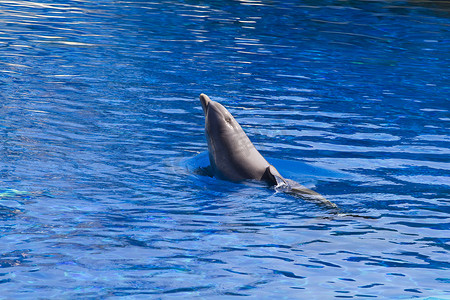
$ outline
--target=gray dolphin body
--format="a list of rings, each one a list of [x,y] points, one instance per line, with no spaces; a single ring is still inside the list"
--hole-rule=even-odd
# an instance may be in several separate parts
[[[326,199],[321,195],[291,180],[283,178],[274,166],[270,165],[264,157],[260,154],[241,127],[228,110],[219,103],[211,100],[206,94],[200,94],[200,100],[205,116],[205,129],[208,146],[210,163],[214,174],[218,178],[236,182],[251,179],[264,181],[271,185],[276,186],[278,190],[297,195],[306,200],[317,202],[325,205],[329,207],[337,207],[335,204]]]

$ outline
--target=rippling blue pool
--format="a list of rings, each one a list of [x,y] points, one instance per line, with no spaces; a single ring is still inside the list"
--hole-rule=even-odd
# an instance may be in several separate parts
[[[85,299],[108,298],[145,299],[228,299],[244,296],[248,299],[322,299],[343,298],[366,299],[450,299],[450,7],[446,1],[346,1],[272,0],[206,1],[4,0],[0,2],[0,299]],[[203,92],[229,109],[263,155],[277,167],[281,173],[317,191],[339,206],[339,214],[256,182],[232,183],[205,176],[195,170],[208,162],[203,113],[197,96]]]

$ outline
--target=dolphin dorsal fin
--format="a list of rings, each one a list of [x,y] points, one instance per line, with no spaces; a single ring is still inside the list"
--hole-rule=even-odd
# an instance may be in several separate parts
[[[276,169],[275,167],[269,164],[269,166],[267,167],[262,179],[270,184],[275,185],[276,187],[280,186],[287,185],[287,183],[286,181],[280,174]]]

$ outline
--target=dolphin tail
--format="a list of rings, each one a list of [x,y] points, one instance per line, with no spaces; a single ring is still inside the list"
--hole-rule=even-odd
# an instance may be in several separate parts
[[[285,179],[285,180],[289,186],[289,190],[287,192],[291,194],[295,195],[305,200],[318,203],[319,204],[325,206],[329,208],[338,208],[338,206],[334,203],[326,199],[325,197],[318,193],[314,191],[309,189],[302,185],[296,182],[291,180]]]
[[[337,205],[323,197],[322,195],[316,192],[311,190],[296,182],[282,177],[275,167],[269,165],[266,170],[261,180],[263,180],[270,184],[275,186],[275,190],[279,192],[283,192],[295,195],[305,200],[318,203],[318,204],[323,205],[329,208],[337,208]]]

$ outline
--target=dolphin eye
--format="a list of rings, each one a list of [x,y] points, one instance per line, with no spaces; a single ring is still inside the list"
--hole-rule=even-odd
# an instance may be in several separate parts
[[[226,117],[225,120],[227,123],[231,123],[231,118],[230,117]]]

